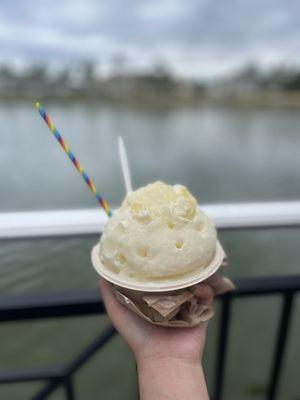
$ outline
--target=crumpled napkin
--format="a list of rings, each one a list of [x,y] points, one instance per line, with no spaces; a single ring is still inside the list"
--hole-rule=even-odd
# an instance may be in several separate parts
[[[119,302],[148,322],[158,325],[168,327],[193,327],[204,321],[209,320],[214,314],[213,307],[209,305],[204,305],[199,302],[199,298],[195,295],[196,285],[182,289],[169,292],[159,292],[159,293],[135,291],[117,286],[114,286],[114,292]],[[218,295],[231,291],[235,289],[233,282],[226,277],[216,273],[202,282],[211,286],[215,294]]]

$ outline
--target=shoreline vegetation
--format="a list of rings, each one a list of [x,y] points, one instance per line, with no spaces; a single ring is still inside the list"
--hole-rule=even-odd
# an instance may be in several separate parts
[[[54,71],[49,66],[41,65],[31,65],[20,71],[16,71],[10,66],[0,64],[0,101],[38,100],[105,102],[120,105],[131,105],[139,107],[229,107],[252,108],[300,108],[300,70],[282,68],[278,68],[268,72],[261,72],[258,67],[248,66],[232,75],[210,82],[175,78],[167,68],[161,66],[149,71],[139,72],[126,71],[120,68],[113,70],[107,77],[96,73],[94,64],[86,61],[74,66],[61,68]]]
[[[83,101],[95,103],[98,102],[120,106],[133,106],[139,108],[160,108],[195,107],[232,107],[244,109],[253,108],[275,109],[279,108],[294,109],[300,109],[300,91],[293,94],[280,93],[280,94],[261,93],[257,95],[245,96],[227,96],[217,97],[206,95],[187,98],[176,96],[145,96],[115,97],[96,95],[93,96],[82,93],[66,93],[60,95],[44,92],[26,93],[0,93],[0,102],[30,101],[34,103],[37,101],[58,101],[79,102]]]

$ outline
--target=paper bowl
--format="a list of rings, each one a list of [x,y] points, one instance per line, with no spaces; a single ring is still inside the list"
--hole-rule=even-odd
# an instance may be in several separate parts
[[[99,257],[99,244],[94,246],[91,253],[91,258],[93,266],[98,273],[104,278],[114,284],[121,287],[137,291],[150,292],[163,292],[181,289],[197,284],[207,279],[215,273],[219,268],[224,260],[225,254],[221,244],[217,241],[215,256],[209,265],[203,269],[196,271],[184,276],[176,277],[171,280],[158,280],[150,279],[146,281],[139,281],[118,275],[118,274],[111,271],[102,264]]]

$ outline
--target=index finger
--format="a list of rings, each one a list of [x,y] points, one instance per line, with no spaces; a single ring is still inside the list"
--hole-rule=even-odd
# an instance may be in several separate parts
[[[205,283],[200,283],[196,288],[195,293],[198,298],[200,303],[204,305],[211,305],[213,302],[214,296],[214,292],[210,285],[209,285]]]

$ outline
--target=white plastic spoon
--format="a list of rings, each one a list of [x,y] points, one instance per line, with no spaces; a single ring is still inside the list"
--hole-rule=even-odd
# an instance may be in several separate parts
[[[132,191],[132,187],[130,171],[127,154],[124,142],[121,136],[119,136],[118,139],[118,145],[120,161],[124,180],[125,186],[127,193],[129,193]]]

